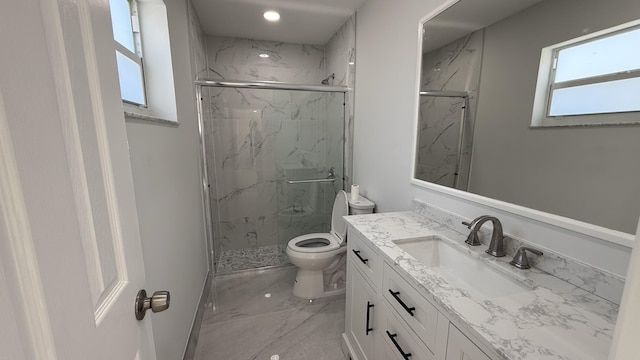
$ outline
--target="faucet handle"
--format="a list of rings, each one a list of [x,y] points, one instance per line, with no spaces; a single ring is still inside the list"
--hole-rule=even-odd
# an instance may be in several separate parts
[[[479,240],[477,233],[478,233],[478,230],[471,230],[465,242],[466,243],[471,246],[477,246],[482,245],[480,241]]]
[[[529,251],[539,256],[543,255],[543,252],[533,248],[523,246],[518,249],[515,255],[510,264],[520,269],[528,269],[531,267],[527,258],[526,251]]]
[[[466,226],[467,226],[468,229],[471,229],[472,224],[471,222],[463,221],[462,220],[462,224]]]

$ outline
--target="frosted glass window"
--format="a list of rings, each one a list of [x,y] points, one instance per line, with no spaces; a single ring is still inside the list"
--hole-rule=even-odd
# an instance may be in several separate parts
[[[591,114],[599,114],[625,112],[640,111],[640,78],[628,79],[557,89],[553,91],[549,113],[549,116],[561,116]]]
[[[121,94],[123,100],[143,105],[146,104],[145,97],[143,71],[141,65],[116,50],[117,63]]]
[[[637,29],[619,33],[571,47],[558,51],[557,60],[557,65],[555,77],[555,82],[561,82],[604,75],[640,69],[640,29]]]
[[[590,125],[640,124],[640,20],[636,20],[565,41],[542,49],[531,123],[532,127]]]
[[[132,25],[130,4],[128,0],[110,0],[109,2],[111,11],[111,15],[114,39],[123,46],[132,52],[136,52]]]

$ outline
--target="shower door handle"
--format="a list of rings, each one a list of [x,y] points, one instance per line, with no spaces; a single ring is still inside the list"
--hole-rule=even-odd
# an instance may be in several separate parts
[[[287,183],[290,184],[313,183],[322,183],[335,182],[336,179],[334,178],[326,178],[324,179],[317,179],[297,180],[286,180]]]

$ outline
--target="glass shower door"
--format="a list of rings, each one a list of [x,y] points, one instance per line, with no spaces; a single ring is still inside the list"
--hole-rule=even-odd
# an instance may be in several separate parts
[[[344,93],[292,92],[291,97],[295,109],[291,120],[285,122],[282,135],[278,140],[278,170],[283,181],[279,182],[279,210],[278,215],[279,243],[285,250],[289,240],[300,235],[317,232],[329,232],[330,228],[332,207],[337,191],[343,189],[344,129]]]
[[[218,273],[288,264],[286,245],[291,238],[306,233],[328,231],[333,201],[337,190],[342,189],[344,129],[344,94],[304,91],[224,88],[208,88],[203,94],[205,99],[204,114],[208,177],[211,184],[211,205]],[[332,167],[335,173],[336,181],[324,183],[287,183],[289,181],[327,178]]]
[[[471,161],[472,141],[472,124],[470,120],[474,117],[469,115],[465,98],[440,96],[421,96],[419,112],[417,153],[416,160],[415,177],[422,180],[441,185],[463,190],[467,189]]]

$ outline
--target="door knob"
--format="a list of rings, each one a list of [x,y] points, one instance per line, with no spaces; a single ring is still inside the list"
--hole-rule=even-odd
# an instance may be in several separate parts
[[[170,293],[167,291],[156,291],[151,297],[147,297],[147,292],[143,289],[138,292],[136,297],[135,304],[135,315],[137,320],[142,320],[145,316],[147,310],[151,309],[154,313],[163,311],[170,307]]]

